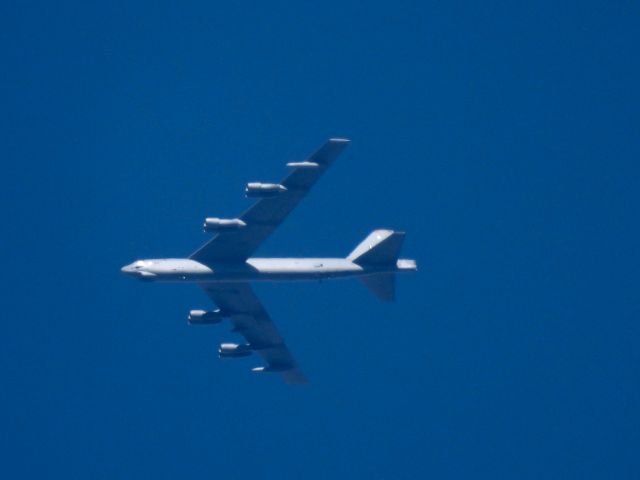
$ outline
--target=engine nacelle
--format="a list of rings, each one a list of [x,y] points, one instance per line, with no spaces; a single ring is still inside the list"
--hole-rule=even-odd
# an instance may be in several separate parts
[[[240,229],[246,226],[245,222],[239,219],[224,219],[213,217],[209,217],[211,218],[206,218],[203,224],[203,230],[206,232],[210,232],[227,231]]]
[[[219,346],[218,352],[220,358],[234,358],[243,357],[251,355],[253,351],[250,345],[242,344],[228,343],[224,343]]]
[[[188,323],[193,325],[197,325],[216,324],[222,322],[223,316],[220,310],[213,311],[197,310],[190,310],[188,318]]]
[[[253,182],[247,184],[245,190],[245,195],[248,197],[256,197],[260,198],[271,197],[277,196],[279,194],[287,191],[286,187],[280,184],[266,183]]]

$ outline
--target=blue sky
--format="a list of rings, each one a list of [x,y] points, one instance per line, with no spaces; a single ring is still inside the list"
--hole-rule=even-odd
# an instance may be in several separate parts
[[[216,4],[209,2],[119,2],[100,6],[77,2],[22,2],[0,6],[2,57],[0,135],[3,270],[0,333],[0,473],[3,478],[368,478],[638,478],[640,471],[638,247],[639,8],[633,1],[564,3],[456,2],[291,2]],[[199,230],[204,216],[233,216],[245,209],[244,182],[280,180],[286,162],[302,159],[330,136],[349,136],[353,143],[307,199],[260,251],[262,255],[345,255],[373,228],[406,229],[405,256],[419,260],[420,273],[399,279],[398,302],[382,305],[357,282],[259,285],[255,288],[312,381],[306,388],[291,388],[273,377],[248,374],[256,358],[221,363],[215,356],[218,342],[235,339],[226,326],[196,328],[186,325],[187,310],[210,305],[197,287],[140,284],[120,274],[119,267],[137,258],[188,255],[208,237]]]

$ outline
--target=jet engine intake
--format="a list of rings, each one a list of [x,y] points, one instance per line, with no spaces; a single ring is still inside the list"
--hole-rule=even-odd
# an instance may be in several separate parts
[[[271,197],[277,196],[279,194],[287,191],[287,188],[280,184],[267,183],[251,182],[246,185],[245,192],[246,197],[256,197],[260,198]]]
[[[199,310],[190,310],[188,318],[188,323],[192,325],[197,325],[216,324],[222,322],[223,316],[220,310],[211,311]]]
[[[226,343],[222,343],[219,347],[218,352],[220,358],[234,358],[243,357],[251,355],[253,351],[250,345],[244,344]]]
[[[239,219],[223,219],[214,217],[206,218],[203,224],[203,230],[206,232],[214,232],[236,230],[240,229],[246,226],[245,222]]]

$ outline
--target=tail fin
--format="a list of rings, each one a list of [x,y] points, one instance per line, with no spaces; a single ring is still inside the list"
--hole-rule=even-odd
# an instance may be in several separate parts
[[[401,247],[405,236],[405,232],[396,232],[392,230],[375,230],[350,253],[347,259],[360,265],[382,265],[395,264],[398,259]]]
[[[391,266],[391,272],[374,273],[360,278],[363,284],[382,301],[393,301],[395,297],[395,270],[415,270],[415,262],[411,260],[398,260],[405,233],[391,230],[375,230],[348,255],[347,259],[362,266],[380,267]]]

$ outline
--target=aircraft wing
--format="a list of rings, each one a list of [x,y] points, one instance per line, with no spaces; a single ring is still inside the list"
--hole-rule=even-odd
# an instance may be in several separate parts
[[[267,363],[266,371],[272,371],[280,373],[286,382],[292,384],[306,384],[307,380],[297,364],[268,314],[254,293],[249,283],[237,282],[228,283],[208,283],[200,285],[226,316],[230,317],[234,325],[233,330],[243,335],[247,342]]]
[[[239,217],[246,225],[242,228],[230,231],[220,232],[189,257],[204,264],[220,261],[245,261],[278,226],[296,206],[347,145],[350,140],[334,138],[330,139],[304,162],[292,163],[293,171],[279,183],[287,189],[273,197],[261,198]]]

